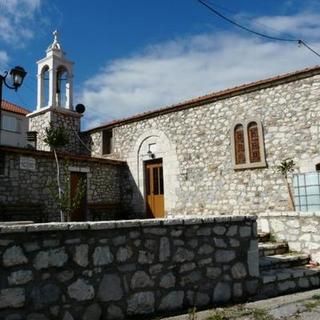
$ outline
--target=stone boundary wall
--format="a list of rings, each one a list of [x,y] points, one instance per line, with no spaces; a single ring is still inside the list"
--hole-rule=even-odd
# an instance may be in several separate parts
[[[11,151],[9,147],[0,150],[5,154],[5,162],[3,175],[0,172],[0,203],[6,204],[27,203],[42,204],[45,215],[49,221],[59,221],[60,217],[56,202],[51,189],[56,185],[56,165],[53,153],[32,151],[23,149]],[[91,158],[74,157],[63,154],[59,154],[61,184],[64,190],[67,182],[66,177],[70,177],[71,172],[85,173],[87,185],[86,187],[87,203],[97,203],[101,202],[110,203],[125,203],[124,191],[126,184],[123,180],[123,176],[127,171],[125,163]],[[31,220],[26,215],[25,220]],[[91,219],[88,213],[87,218]]]
[[[150,319],[151,315],[170,313],[194,306],[201,308],[233,301],[240,301],[256,293],[259,283],[259,278],[256,217],[248,216],[235,217],[225,216],[188,219],[111,221],[110,222],[57,223],[24,225],[0,225],[0,259],[1,263],[0,284],[0,319],[42,319],[76,320],[121,319]]]
[[[260,230],[264,232],[269,232],[278,240],[286,241],[288,243],[290,250],[303,252],[311,255],[312,260],[320,263],[320,236],[319,232],[320,228],[320,212],[272,212],[268,213],[259,214],[258,225]]]

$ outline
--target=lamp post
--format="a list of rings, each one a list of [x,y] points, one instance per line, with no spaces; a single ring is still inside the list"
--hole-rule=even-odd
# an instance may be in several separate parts
[[[16,66],[10,70],[11,82],[11,84],[8,84],[6,80],[8,73],[6,70],[2,76],[0,73],[0,146],[2,143],[1,139],[2,127],[2,96],[3,84],[8,88],[17,91],[17,90],[22,84],[25,77],[27,73],[22,67],[18,66]]]

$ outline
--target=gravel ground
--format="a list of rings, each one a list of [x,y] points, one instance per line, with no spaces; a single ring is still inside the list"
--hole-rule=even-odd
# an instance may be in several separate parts
[[[193,312],[191,311],[187,314],[166,318],[159,317],[155,319],[168,320],[320,320],[320,289],[308,291],[265,300],[223,308],[219,308],[197,312]]]

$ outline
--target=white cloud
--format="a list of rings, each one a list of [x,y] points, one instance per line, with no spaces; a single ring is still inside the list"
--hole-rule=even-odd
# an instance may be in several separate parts
[[[267,16],[258,18],[253,21],[252,26],[255,28],[272,35],[281,35],[283,34],[291,36],[291,38],[301,39],[306,40],[319,39],[320,25],[320,14],[317,14],[305,12],[292,16],[277,16],[269,17]]]
[[[109,62],[99,73],[87,81],[80,95],[80,99],[84,102],[87,107],[86,119],[88,127],[103,123],[172,104],[215,91],[282,73],[299,69],[319,63],[319,59],[309,51],[304,48],[300,48],[294,43],[264,41],[255,37],[244,34],[222,33],[218,34],[204,34],[167,42],[148,47],[138,55]],[[314,48],[320,48],[320,37],[318,42],[313,43]],[[300,21],[295,24],[300,25]]]
[[[4,51],[0,51],[0,70],[2,70],[7,64],[9,60],[9,58],[6,52]]]
[[[41,0],[0,0],[0,39],[12,45],[24,45],[25,41],[26,41],[34,37],[33,25],[35,21],[35,17],[39,9],[41,4]]]

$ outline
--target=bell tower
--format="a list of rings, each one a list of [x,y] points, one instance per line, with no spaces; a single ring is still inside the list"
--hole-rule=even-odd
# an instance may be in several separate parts
[[[80,120],[82,115],[75,111],[73,105],[73,62],[67,59],[58,38],[58,31],[53,31],[53,41],[46,50],[46,56],[37,62],[38,67],[37,76],[37,101],[36,110],[28,115],[29,119],[29,131],[36,133],[36,145],[38,150],[51,151],[49,146],[45,144],[44,140],[46,136],[46,128],[52,125],[55,127],[63,127],[68,131],[69,143],[62,151],[72,153],[79,153],[81,149],[78,136],[80,129]]]
[[[38,61],[38,70],[37,79],[38,83],[37,88],[37,111],[45,107],[53,107],[64,108],[69,110],[73,110],[73,103],[72,99],[73,87],[73,72],[72,74],[73,63],[65,58],[65,55],[58,40],[58,32],[54,30],[53,34],[54,38],[52,43],[46,51],[46,57]]]

